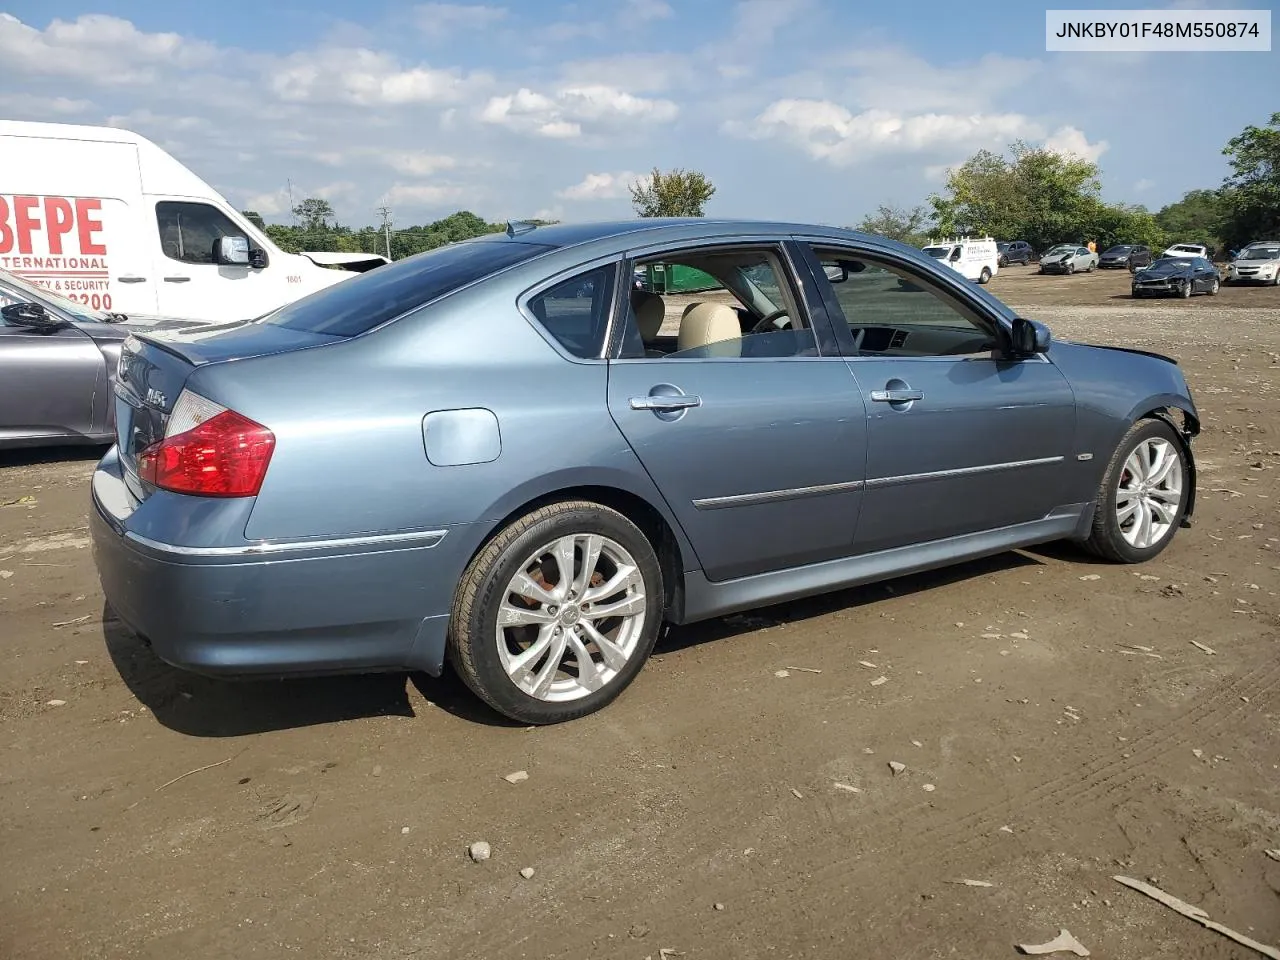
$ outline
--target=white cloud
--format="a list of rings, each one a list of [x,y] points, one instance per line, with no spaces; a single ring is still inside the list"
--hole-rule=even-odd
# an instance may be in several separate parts
[[[1048,149],[1058,153],[1074,156],[1092,163],[1096,161],[1110,146],[1104,139],[1095,143],[1090,143],[1083,132],[1073,126],[1064,126],[1045,139],[1044,146]]]
[[[607,77],[613,86],[640,93],[663,92],[675,86],[691,87],[698,79],[700,72],[689,57],[674,53],[635,53],[613,57],[569,62],[562,67],[562,75],[566,86],[587,86],[597,83],[601,77]]]
[[[462,95],[466,81],[457,69],[434,69],[423,64],[403,69],[391,55],[364,49],[329,48],[324,50],[294,53],[269,70],[267,81],[272,91],[283,101],[302,103],[347,103],[365,106],[445,102],[458,99]]]
[[[432,39],[441,39],[463,31],[477,30],[493,26],[505,19],[508,12],[505,8],[496,6],[433,2],[417,6],[413,11],[415,22],[421,32]]]
[[[578,183],[558,191],[555,196],[568,200],[578,201],[622,198],[630,195],[629,188],[632,183],[645,180],[647,176],[630,171],[589,173]]]
[[[40,120],[48,119],[52,115],[59,118],[84,113],[94,105],[88,100],[58,96],[46,97],[23,92],[0,93],[0,108],[9,116]]]
[[[400,173],[417,176],[428,176],[443,170],[451,169],[457,166],[457,160],[451,156],[408,151],[394,151],[389,153],[379,153],[383,161],[394,170]]]
[[[726,124],[728,132],[756,139],[781,139],[797,145],[812,157],[842,166],[879,154],[891,152],[912,152],[986,144],[1004,145],[1015,138],[1042,136],[1042,127],[1019,113],[966,115],[933,113],[910,115],[875,109],[854,114],[844,107],[830,101],[787,99],[773,102],[750,124]]]
[[[514,94],[492,97],[480,113],[480,119],[486,123],[505,126],[516,131],[554,138],[575,138],[582,135],[584,125],[605,126],[623,121],[661,123],[672,119],[679,113],[676,104],[668,100],[638,97],[611,86],[593,85],[561,88],[552,97],[523,87]]]
[[[213,60],[216,50],[211,44],[188,40],[175,33],[147,33],[139,30],[128,20],[101,14],[85,14],[72,21],[54,19],[44,31],[33,28],[7,13],[0,13],[0,61],[6,73],[91,80],[96,84],[109,85],[153,82],[157,67],[168,66],[189,69],[205,65]]]
[[[1133,188],[1135,192],[1144,192],[1155,186],[1155,181],[1147,178],[1141,178],[1135,183]]]
[[[990,112],[993,105],[1031,83],[1043,69],[1041,62],[993,55],[985,56],[975,62],[956,66],[936,66],[900,47],[880,47],[843,53],[822,65],[830,69],[852,71],[842,86],[840,99],[864,109],[883,109],[908,113],[940,112],[955,113]]]
[[[624,18],[630,17],[640,21],[658,20],[673,17],[675,12],[671,6],[663,0],[628,0],[625,10],[622,14]]]
[[[466,193],[465,189],[457,185],[447,184],[433,185],[396,183],[386,193],[382,199],[389,206],[406,205],[415,207],[422,206],[429,207],[456,200]]]

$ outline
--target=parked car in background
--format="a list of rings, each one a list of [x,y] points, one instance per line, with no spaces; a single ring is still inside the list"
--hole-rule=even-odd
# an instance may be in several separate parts
[[[1132,271],[1138,267],[1145,266],[1152,262],[1152,253],[1149,247],[1142,245],[1121,244],[1110,247],[1099,258],[1098,265],[1100,269],[1128,269]]]
[[[1072,274],[1078,272],[1091,272],[1098,264],[1099,259],[1097,253],[1089,250],[1086,246],[1071,244],[1060,244],[1045,252],[1040,259],[1040,273]]]
[[[923,248],[924,253],[949,267],[968,279],[985,285],[999,270],[999,255],[996,242],[991,238],[966,238],[932,242]]]
[[[1209,259],[1209,250],[1205,245],[1199,244],[1183,243],[1172,245],[1161,254],[1161,258],[1192,258],[1196,257]]]
[[[251,321],[204,332],[138,333],[125,344],[117,386],[117,445],[98,463],[89,490],[94,557],[109,606],[165,660],[181,668],[223,675],[442,670],[446,657],[470,689],[497,711],[526,724],[567,721],[604,707],[636,677],[665,622],[682,624],[1056,539],[1077,540],[1111,562],[1145,562],[1165,549],[1194,509],[1196,408],[1177,362],[1143,351],[1060,342],[940,261],[879,237],[815,225],[643,219],[517,229],[403,259]],[[713,285],[690,297],[675,335],[662,333],[663,296],[630,289],[636,264],[701,272]],[[573,425],[548,443],[548,423]]]
[[[1159,258],[1148,266],[1135,271],[1132,280],[1131,293],[1134,298],[1159,295],[1171,295],[1187,298],[1196,293],[1215,295],[1219,292],[1221,280],[1218,270],[1207,258],[1178,256]]]
[[[388,261],[377,254],[323,252],[292,254],[281,250],[213,188],[159,146],[140,135],[118,128],[0,120],[0,268],[51,288],[94,309],[121,311],[129,315],[217,321],[249,319]]]
[[[171,328],[176,323],[131,324],[127,316],[85,306],[0,270],[0,448],[87,443],[107,444],[114,438],[114,402],[109,384],[117,369],[122,341],[135,330]]]
[[[998,262],[999,266],[1006,266],[1012,263],[1016,263],[1025,265],[1031,263],[1035,258],[1035,253],[1030,244],[1024,241],[1012,241],[1010,242],[1001,242],[997,244],[999,256]]]
[[[1227,268],[1225,283],[1262,283],[1274,286],[1280,285],[1280,240],[1248,245]]]

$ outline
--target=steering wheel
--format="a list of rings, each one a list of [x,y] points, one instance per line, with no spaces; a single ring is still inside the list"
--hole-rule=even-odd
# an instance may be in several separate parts
[[[770,328],[777,330],[783,329],[787,326],[773,328],[774,321],[783,316],[789,316],[789,311],[785,309],[780,309],[772,312],[761,318],[750,330],[750,334],[754,334],[761,333]]]

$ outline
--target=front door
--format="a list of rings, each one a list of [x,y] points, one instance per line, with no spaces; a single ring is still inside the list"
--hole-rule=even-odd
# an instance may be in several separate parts
[[[717,581],[845,556],[851,552],[863,481],[865,411],[843,358],[822,353],[819,343],[832,344],[829,330],[816,329],[796,290],[781,245],[755,245],[657,253],[635,258],[638,266],[661,266],[670,281],[665,296],[635,290],[626,313],[623,343],[634,345],[610,362],[608,401],[613,419],[661,492],[691,542],[707,579]],[[643,337],[636,316],[668,318],[655,334],[647,322]]]
[[[102,429],[94,411],[102,409],[107,382],[105,361],[98,347],[83,331],[69,325],[47,333],[11,325],[0,319],[0,440],[36,437],[81,437],[94,435]],[[0,307],[10,301],[0,292]]]
[[[271,295],[270,286],[276,283],[279,272],[246,265],[220,265],[214,262],[213,243],[222,236],[247,236],[225,213],[207,202],[181,199],[161,200],[154,202],[155,212],[152,230],[156,237],[156,269],[158,312],[165,317],[206,321],[249,320],[265,312],[263,304],[285,302],[288,297]]]
[[[829,309],[843,325],[845,349],[867,411],[867,480],[855,547],[860,554],[1037,520],[1063,505],[1067,461],[1074,458],[1075,409],[1073,392],[1062,373],[1045,357],[1013,358],[1006,356],[998,322],[978,300],[930,280],[913,265],[890,254],[835,247],[817,247],[816,279],[823,284]]]

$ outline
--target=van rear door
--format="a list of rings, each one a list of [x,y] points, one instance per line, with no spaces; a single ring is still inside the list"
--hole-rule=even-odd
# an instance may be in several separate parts
[[[137,148],[131,143],[6,134],[0,136],[0,231],[0,267],[92,308],[142,317],[156,314],[156,287],[151,261],[141,243],[141,197]]]

